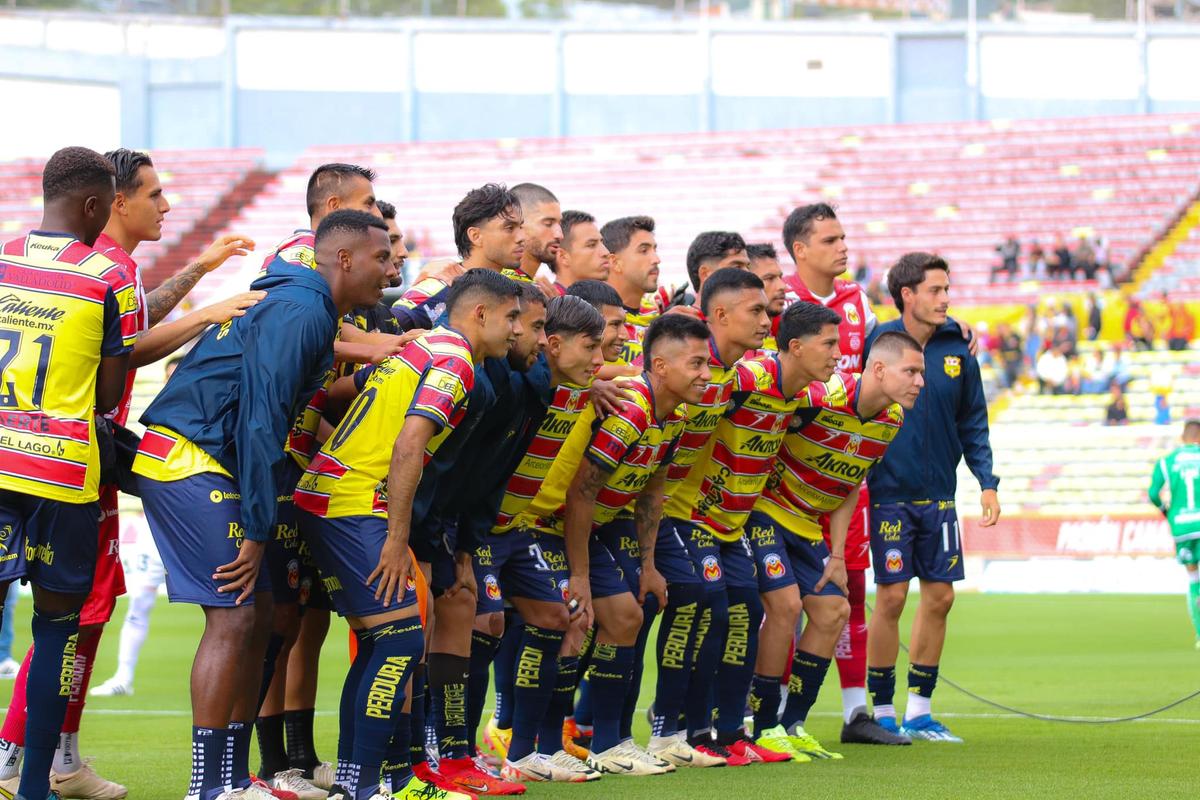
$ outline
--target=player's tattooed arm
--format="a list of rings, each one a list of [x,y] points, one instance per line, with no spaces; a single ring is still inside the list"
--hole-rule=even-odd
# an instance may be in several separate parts
[[[648,595],[654,595],[658,602],[659,612],[667,606],[667,589],[665,580],[655,567],[655,546],[662,514],[666,481],[666,467],[659,467],[635,500],[634,508],[635,528],[637,534],[641,564],[638,598],[643,605]]]
[[[402,602],[413,567],[409,552],[412,506],[423,469],[425,448],[439,427],[426,416],[408,416],[394,443],[386,482],[388,506],[388,533],[380,553],[379,562],[367,579],[367,584],[371,585],[378,581],[375,592],[376,600],[382,600],[385,607],[391,605],[393,598],[397,603]]]
[[[147,295],[146,299],[149,324],[153,326],[163,319],[170,311],[176,307],[198,282],[205,275],[221,266],[230,257],[235,255],[244,256],[254,249],[255,244],[253,240],[236,235],[227,235],[218,238],[191,264],[165,281]]]
[[[578,601],[578,611],[590,615],[591,597],[589,574],[589,544],[594,516],[596,498],[608,479],[608,473],[592,459],[584,457],[581,462],[566,494],[564,517],[564,537],[570,575],[568,583],[569,599]]]

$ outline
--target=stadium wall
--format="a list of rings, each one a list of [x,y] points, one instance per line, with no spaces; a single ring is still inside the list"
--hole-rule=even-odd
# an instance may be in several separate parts
[[[697,131],[1200,110],[1200,30],[1176,27],[1102,23],[1030,27],[1007,24],[810,22],[753,24],[719,21],[608,27],[526,21],[269,18],[230,17],[222,20],[0,11],[0,89],[5,97],[51,106],[87,105],[91,119],[90,144],[154,148],[263,146],[272,162],[285,163],[306,146],[334,143]],[[45,153],[75,134],[53,115],[33,115],[29,123],[0,137],[0,159]]]

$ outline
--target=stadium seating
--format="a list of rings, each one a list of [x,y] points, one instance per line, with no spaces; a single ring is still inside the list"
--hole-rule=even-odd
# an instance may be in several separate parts
[[[285,170],[229,225],[263,243],[276,241],[305,222],[303,190],[311,169],[328,160],[350,160],[379,170],[378,195],[397,204],[402,227],[415,234],[426,255],[452,255],[451,210],[467,189],[489,180],[542,182],[558,194],[566,208],[584,208],[603,220],[636,212],[656,217],[665,276],[673,282],[683,281],[686,246],[697,232],[712,228],[737,229],[753,241],[779,241],[783,218],[794,205],[825,199],[836,204],[849,236],[852,267],[862,258],[878,272],[903,252],[914,249],[937,250],[954,266],[956,304],[1025,301],[1045,292],[1069,290],[1080,284],[1049,282],[988,285],[997,243],[1010,234],[1048,246],[1056,235],[1103,235],[1114,263],[1127,264],[1155,240],[1195,194],[1200,163],[1200,115],[1156,116],[935,124],[610,137],[333,146],[313,148]],[[257,257],[230,281],[229,289],[241,287],[257,267]]]

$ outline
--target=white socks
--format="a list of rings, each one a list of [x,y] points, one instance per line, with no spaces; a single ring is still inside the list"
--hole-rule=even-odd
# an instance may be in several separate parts
[[[60,733],[59,745],[54,754],[52,765],[52,770],[59,775],[71,775],[80,769],[83,763],[79,752],[78,733]]]
[[[861,712],[865,713],[867,705],[867,693],[865,687],[848,687],[842,689],[843,710],[844,722],[849,723],[855,715]]]
[[[931,713],[931,698],[927,698],[920,695],[909,693],[907,700],[907,704],[905,712],[905,721],[911,720]]]
[[[12,742],[0,739],[0,780],[8,780],[19,775],[23,748]]]

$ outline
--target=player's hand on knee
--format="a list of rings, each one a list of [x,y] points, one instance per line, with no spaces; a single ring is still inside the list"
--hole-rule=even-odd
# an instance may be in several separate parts
[[[831,582],[841,590],[844,595],[848,592],[848,577],[844,557],[830,556],[827,562],[822,576],[813,589],[819,593],[825,586]]]
[[[368,587],[378,581],[375,593],[375,599],[382,602],[385,607],[390,605],[394,599],[397,603],[401,602],[407,589],[408,581],[412,576],[414,566],[410,558],[407,545],[392,537],[388,537],[381,550],[379,562],[366,581]]]
[[[639,580],[638,603],[644,606],[648,596],[652,595],[658,600],[658,609],[656,613],[660,613],[667,607],[667,583],[661,573],[651,564],[643,564],[642,570]]]
[[[266,543],[243,538],[236,560],[218,567],[213,577],[213,581],[226,581],[225,585],[218,587],[218,593],[239,592],[235,602],[238,606],[253,594],[260,569]]]
[[[445,597],[452,598],[461,590],[466,591],[476,598],[478,597],[477,585],[472,564],[470,553],[457,553],[455,559],[455,582],[445,592]]]

